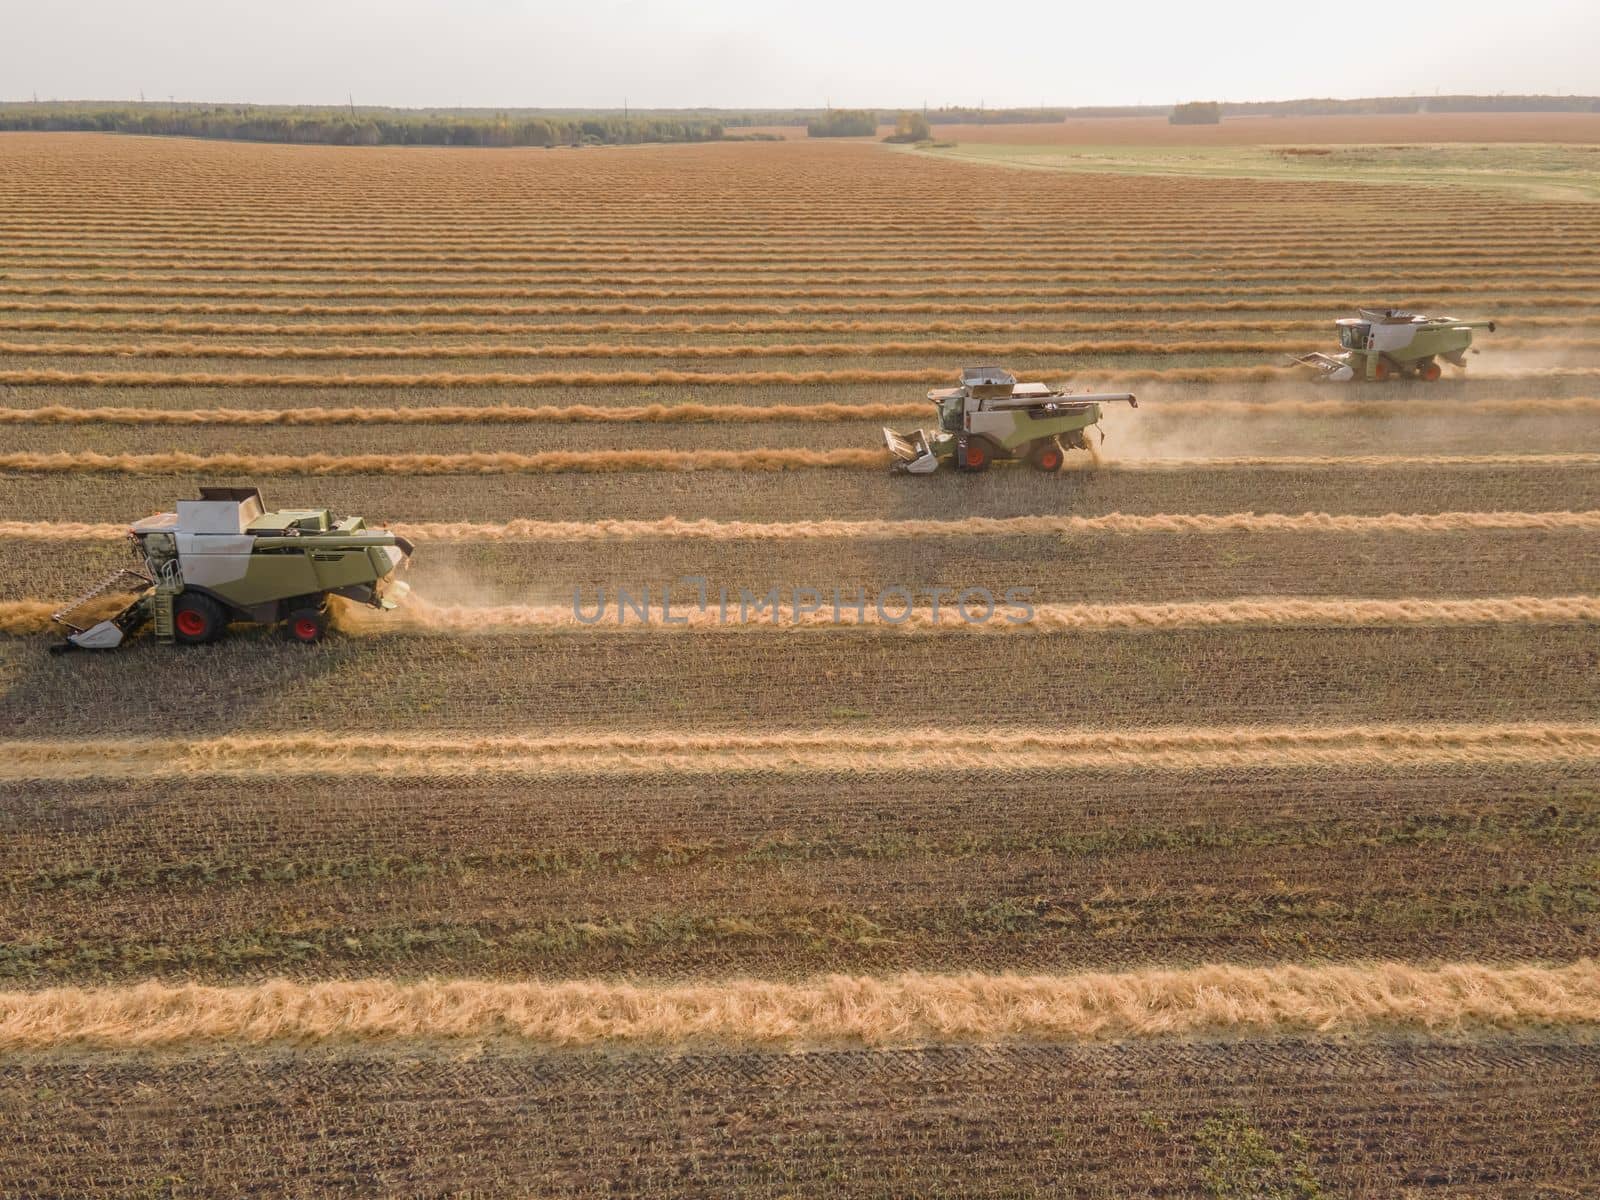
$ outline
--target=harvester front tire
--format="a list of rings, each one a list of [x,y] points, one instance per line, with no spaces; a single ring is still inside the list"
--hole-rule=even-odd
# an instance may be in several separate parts
[[[314,644],[322,640],[326,634],[328,626],[328,619],[326,611],[320,608],[305,607],[295,609],[289,613],[285,626],[288,636],[294,640],[303,644]]]
[[[1379,382],[1384,382],[1392,378],[1393,372],[1388,363],[1381,360],[1374,365],[1373,374],[1374,381]]]
[[[1431,362],[1422,366],[1419,370],[1419,376],[1423,381],[1432,382],[1438,381],[1441,377],[1442,373],[1442,368],[1435,362]]]
[[[1034,444],[1030,452],[1028,460],[1033,467],[1041,472],[1052,473],[1059,471],[1064,463],[1065,455],[1060,446],[1052,439],[1044,439]]]
[[[183,644],[202,644],[216,641],[226,630],[226,615],[221,605],[209,597],[195,592],[183,592],[173,601],[173,635],[176,642]]]
[[[992,461],[992,457],[989,447],[985,442],[976,439],[968,442],[964,449],[962,469],[973,472],[987,471]]]

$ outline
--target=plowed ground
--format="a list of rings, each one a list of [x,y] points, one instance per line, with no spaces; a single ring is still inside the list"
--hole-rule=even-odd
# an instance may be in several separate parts
[[[1373,1045],[1254,1041],[791,1054],[697,1054],[659,1058],[578,1055],[540,1058],[490,1053],[463,1062],[434,1055],[304,1054],[184,1059],[17,1059],[0,1070],[0,1113],[14,1132],[0,1151],[0,1187],[36,1196],[123,1196],[174,1179],[207,1195],[294,1194],[315,1178],[323,1190],[365,1194],[516,1193],[567,1196],[703,1194],[873,1196],[898,1193],[1053,1197],[1067,1184],[1082,1196],[1295,1195],[1297,1181],[1314,1180],[1327,1194],[1533,1197],[1591,1190],[1596,1184],[1596,1048],[1559,1039],[1495,1038],[1471,1044],[1390,1042]]]

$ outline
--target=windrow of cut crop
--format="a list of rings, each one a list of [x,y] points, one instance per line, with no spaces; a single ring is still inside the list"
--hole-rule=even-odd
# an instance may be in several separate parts
[[[1006,1040],[1049,1041],[1178,1036],[1209,1032],[1359,1033],[1389,1029],[1427,1031],[1593,1025],[1600,1021],[1600,964],[1586,960],[1561,966],[1494,967],[1469,964],[1424,967],[1392,962],[1353,966],[1224,966],[1082,975],[902,975],[885,978],[834,976],[797,983],[754,981],[644,985],[583,980],[557,983],[438,980],[408,984],[383,980],[299,984],[283,980],[232,987],[146,983],[124,988],[63,988],[0,994],[0,1047],[11,1052],[93,1046],[119,1049],[242,1044],[505,1038],[551,1046],[714,1042],[752,1045],[893,1045]]]
[[[0,471],[48,475],[71,474],[163,475],[222,474],[248,476],[409,476],[669,472],[720,470],[768,472],[794,470],[884,470],[892,460],[887,451],[847,448],[822,451],[796,448],[765,448],[745,450],[632,450],[516,452],[473,452],[450,454],[195,454],[191,453],[107,454],[91,451],[17,452],[0,454]],[[1071,461],[1075,470],[1142,471],[1200,471],[1252,469],[1316,470],[1331,469],[1494,467],[1538,470],[1600,467],[1600,453],[1555,453],[1448,455],[1255,456]]]
[[[1520,767],[1600,763],[1600,728],[1598,724],[1532,722],[1495,724],[1371,724],[1355,726],[1184,727],[1118,731],[1031,727],[791,729],[743,733],[686,729],[594,730],[563,734],[459,734],[410,731],[402,735],[231,734],[201,740],[84,738],[0,742],[0,779],[38,781],[213,778],[268,779],[348,775],[352,772],[427,778],[479,775],[547,777],[728,774],[755,771],[783,774],[927,775],[970,770],[998,774],[1080,771],[1192,771],[1288,769],[1404,771],[1440,767]]]
[[[0,342],[0,354],[15,357],[88,357],[319,361],[323,360],[578,359],[730,359],[760,358],[995,357],[1137,356],[1157,358],[1174,355],[1283,353],[1297,344],[1293,339],[1249,340],[1026,342],[887,341],[883,342],[695,343],[580,343],[508,344],[478,343],[391,345],[361,344],[328,345],[189,342],[87,343],[32,343]],[[1600,348],[1600,339],[1569,337],[1499,338],[1495,349],[1580,351]]]
[[[688,401],[670,404],[624,405],[587,405],[323,406],[286,409],[168,408],[51,405],[34,408],[0,408],[0,425],[77,426],[87,425],[272,427],[393,425],[736,424],[832,424],[849,421],[910,420],[929,416],[927,402],[888,402],[788,404],[710,404]],[[1234,417],[1502,415],[1561,415],[1600,412],[1600,397],[1587,396],[1456,399],[1394,393],[1352,398],[1239,400],[1206,396],[1173,399],[1150,413],[1150,419],[1201,415]]]
[[[730,336],[869,333],[889,336],[1001,333],[1093,334],[1302,333],[1328,330],[1326,320],[1263,318],[1259,320],[1227,319],[1118,320],[1082,321],[1066,319],[1048,321],[1026,320],[764,320],[733,322],[695,322],[676,320],[653,322],[589,321],[585,322],[459,321],[366,322],[330,321],[284,323],[226,322],[138,319],[90,320],[80,318],[0,317],[0,329],[32,333],[156,334],[189,337],[217,335],[324,338],[355,336],[428,336],[445,335],[527,337],[606,334]],[[1577,312],[1563,315],[1518,315],[1516,327],[1581,329],[1600,323],[1600,317]]]
[[[710,301],[696,300],[661,303],[625,301],[577,302],[486,302],[413,300],[405,303],[326,303],[309,299],[299,303],[267,303],[258,301],[62,300],[43,298],[0,300],[0,313],[119,313],[173,315],[372,316],[632,316],[751,315],[759,316],[928,314],[932,315],[1058,313],[1215,313],[1219,312],[1300,313],[1313,308],[1347,311],[1367,302],[1355,292],[1335,299],[1299,296],[1206,299],[1190,305],[1175,305],[1170,301],[1128,299],[1120,296],[1076,300],[1028,299],[1004,301],[965,299],[942,292],[936,301],[860,298],[853,301],[784,301],[761,298]],[[1532,293],[1501,297],[1502,307],[1593,310],[1594,299],[1579,296]]]
[[[523,388],[582,387],[847,385],[852,384],[914,384],[949,381],[948,367],[933,368],[707,372],[672,370],[634,371],[500,372],[299,374],[295,373],[87,371],[35,370],[0,371],[0,386],[175,387],[386,388],[518,387]],[[1080,382],[1183,382],[1206,383],[1270,382],[1299,377],[1292,366],[1259,365],[1230,367],[1181,367],[1078,371],[1073,377]],[[1476,378],[1499,380],[1600,378],[1600,367],[1575,366],[1474,372]]]
[[[908,591],[902,599],[882,594],[873,602],[795,594],[742,592],[710,598],[705,605],[654,606],[616,594],[576,595],[571,605],[447,605],[414,596],[393,613],[337,602],[333,622],[344,633],[370,635],[408,631],[464,635],[519,629],[607,634],[649,631],[667,635],[717,632],[798,634],[804,631],[876,629],[904,635],[1015,635],[1126,630],[1218,629],[1256,627],[1375,627],[1600,623],[1600,597],[1587,595],[1436,599],[1304,599],[1291,597],[1135,604],[1064,605],[1011,602],[982,589],[947,596],[943,607],[918,607]],[[25,600],[0,602],[0,632],[24,635],[51,628],[50,615],[61,602]]]
[[[1600,510],[1535,512],[1499,511],[1363,515],[1322,513],[1284,514],[1244,512],[1229,514],[1110,514],[1094,517],[1041,515],[1003,518],[824,520],[770,523],[670,517],[652,520],[602,519],[587,521],[510,520],[502,522],[395,522],[385,527],[414,541],[452,543],[511,542],[558,543],[660,541],[763,542],[823,540],[862,540],[1177,535],[1294,534],[1346,536],[1447,534],[1465,532],[1600,532]],[[127,535],[127,524],[0,521],[0,539],[52,542],[113,540]]]

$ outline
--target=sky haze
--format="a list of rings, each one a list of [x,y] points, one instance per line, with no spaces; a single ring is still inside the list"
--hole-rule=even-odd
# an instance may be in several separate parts
[[[178,100],[294,104],[356,103],[427,107],[751,107],[1164,104],[1191,99],[1251,100],[1470,92],[1600,93],[1600,4],[1593,0],[1454,0],[1449,5],[1300,3],[1281,0],[1097,4],[1037,0],[875,6],[818,0],[803,5],[711,0],[532,3],[521,0],[320,0],[277,0],[268,6],[225,0],[175,0],[154,4],[79,0],[69,4],[0,4],[0,99]]]

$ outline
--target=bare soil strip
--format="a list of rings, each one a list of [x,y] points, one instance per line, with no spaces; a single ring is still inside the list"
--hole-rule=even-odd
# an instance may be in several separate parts
[[[1547,1196],[1596,1190],[1599,1049],[1562,1031],[1455,1039],[1274,1037],[938,1047],[889,1051],[551,1053],[490,1047],[470,1055],[433,1054],[410,1043],[182,1054],[55,1053],[14,1056],[0,1069],[0,1189],[11,1195],[103,1200],[150,1193],[172,1179],[197,1195],[537,1195],[555,1197],[711,1195],[879,1200],[886,1195],[1058,1198],[1064,1179],[1082,1196],[1203,1196],[1238,1182],[1241,1194],[1291,1196]]]

